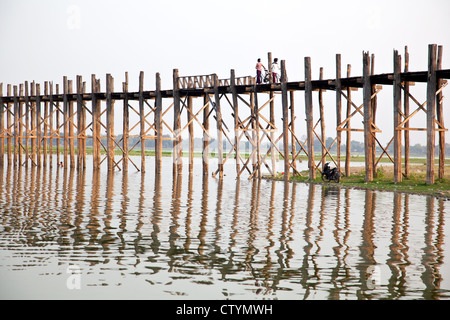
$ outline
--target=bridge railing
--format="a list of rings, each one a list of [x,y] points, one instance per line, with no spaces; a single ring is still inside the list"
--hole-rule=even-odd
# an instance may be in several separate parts
[[[214,87],[214,80],[215,74],[211,74],[209,75],[188,76],[178,77],[178,84],[180,89],[198,89]],[[242,77],[235,77],[236,85],[249,85],[253,83],[254,77],[248,76]],[[218,79],[219,86],[230,86],[230,79]]]

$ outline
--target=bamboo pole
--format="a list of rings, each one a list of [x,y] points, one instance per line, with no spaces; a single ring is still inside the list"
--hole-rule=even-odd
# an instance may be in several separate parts
[[[365,156],[365,182],[373,181],[373,152],[372,143],[373,141],[371,129],[372,118],[371,95],[371,91],[370,66],[370,58],[368,53],[364,52],[363,55],[363,88],[364,122],[364,134]]]
[[[314,180],[316,177],[314,157],[313,128],[313,115],[312,94],[311,71],[311,57],[305,57],[305,107],[307,134],[308,161],[309,175],[309,180]]]
[[[436,51],[437,47],[435,44],[429,45],[428,57],[427,90],[427,167],[426,184],[434,184],[434,179],[435,141],[435,119],[436,97],[436,92],[437,80],[436,73],[437,65],[436,56],[437,52]]]
[[[394,151],[394,183],[402,182],[401,165],[401,132],[398,127],[401,121],[400,115],[401,113],[401,56],[399,55],[397,49],[394,52],[394,68],[393,97],[394,101],[393,108],[393,119]]]

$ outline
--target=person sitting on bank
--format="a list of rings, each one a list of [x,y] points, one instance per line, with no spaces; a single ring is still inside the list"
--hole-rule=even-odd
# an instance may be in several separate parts
[[[257,84],[261,84],[262,75],[262,71],[263,69],[266,70],[265,66],[261,63],[261,59],[259,58],[258,58],[256,66],[257,75],[256,80]]]

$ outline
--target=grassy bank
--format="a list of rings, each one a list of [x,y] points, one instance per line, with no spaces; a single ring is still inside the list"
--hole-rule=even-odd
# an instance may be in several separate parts
[[[450,199],[450,173],[448,168],[443,179],[436,179],[434,184],[430,185],[426,185],[426,165],[417,164],[410,167],[410,173],[409,178],[403,177],[402,182],[398,183],[393,182],[393,166],[380,166],[372,182],[364,182],[365,174],[365,167],[352,167],[350,177],[341,177],[341,181],[337,184],[334,182],[323,182],[318,171],[316,179],[311,182],[308,178],[308,171],[303,171],[300,176],[291,176],[289,180],[295,182],[301,182],[314,183],[326,185],[334,185],[342,187],[383,191],[401,192],[426,195],[430,195]],[[284,180],[284,175],[279,173],[277,177],[266,176],[263,178],[267,179]]]

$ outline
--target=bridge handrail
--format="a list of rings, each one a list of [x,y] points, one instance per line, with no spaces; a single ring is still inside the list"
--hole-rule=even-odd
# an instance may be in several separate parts
[[[214,80],[215,74],[208,75],[186,76],[178,77],[178,85],[180,89],[194,89],[209,88],[214,87]],[[254,77],[248,76],[241,77],[236,77],[235,80],[236,85],[248,85],[253,83]],[[230,86],[230,78],[227,79],[218,79],[218,86]]]

